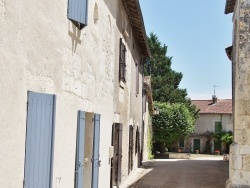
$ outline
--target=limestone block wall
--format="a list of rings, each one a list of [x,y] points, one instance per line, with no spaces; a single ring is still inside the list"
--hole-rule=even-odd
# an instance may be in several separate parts
[[[249,78],[250,70],[250,30],[249,26],[250,22],[250,0],[237,0],[235,6],[233,18],[234,27],[233,44],[233,92],[234,114],[234,142],[231,146],[230,151],[230,168],[229,179],[227,183],[227,187],[245,187],[250,186],[250,119],[250,112],[249,108],[250,104],[250,76]]]
[[[122,30],[124,22],[122,21],[126,15],[121,13],[122,6],[121,1],[102,0],[89,1],[88,10],[88,26],[79,31],[67,18],[67,0],[52,2],[47,0],[41,1],[24,0],[20,1],[6,0],[0,0],[0,68],[1,72],[0,79],[0,103],[2,108],[0,114],[0,138],[1,142],[0,149],[0,160],[1,164],[0,183],[2,187],[14,188],[23,186],[24,172],[26,126],[27,106],[27,91],[55,94],[57,96],[56,109],[55,141],[53,183],[53,187],[64,188],[74,187],[74,176],[77,118],[77,111],[82,110],[88,112],[101,114],[100,158],[101,162],[99,173],[99,185],[109,185],[110,179],[109,147],[111,143],[111,130],[113,122],[118,118],[113,114],[119,114],[121,122],[128,126],[132,118],[137,126],[141,124],[141,93],[136,96],[134,91],[135,67],[135,61],[141,62],[140,55],[133,38],[132,31],[128,29],[130,38],[125,39]],[[126,41],[128,60],[127,74],[129,79],[122,92],[118,80],[119,42],[121,36]],[[124,154],[123,169],[126,169],[127,151],[126,130],[123,139]],[[98,17],[94,17],[95,13],[97,7]],[[142,74],[138,77],[142,84]],[[140,66],[140,73],[142,73],[142,66]],[[126,176],[126,170],[122,173]]]

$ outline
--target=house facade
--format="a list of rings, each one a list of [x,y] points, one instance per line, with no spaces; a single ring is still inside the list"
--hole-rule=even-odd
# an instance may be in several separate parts
[[[234,139],[234,143],[231,145],[230,150],[229,179],[227,182],[226,187],[230,188],[233,187],[250,187],[250,131],[249,120],[250,116],[249,105],[250,101],[249,94],[250,90],[249,83],[250,83],[249,76],[250,71],[249,64],[250,63],[249,50],[250,47],[249,38],[250,33],[249,29],[250,19],[249,21],[250,7],[250,0],[226,0],[225,14],[233,13],[233,37],[232,46],[226,48],[227,55],[232,62],[233,93],[233,109]]]
[[[173,146],[175,150],[178,148],[184,152],[189,152],[196,153],[197,150],[200,153],[205,153],[214,154],[215,150],[219,150],[221,154],[226,152],[226,145],[219,141],[215,139],[213,135],[218,132],[222,131],[229,132],[229,131],[233,132],[233,128],[232,105],[232,99],[218,99],[217,97],[213,96],[212,100],[192,100],[192,104],[196,106],[199,111],[199,118],[196,120],[193,133],[187,138],[177,143]]]
[[[107,187],[118,186],[128,177],[129,173],[141,163],[144,143],[142,138],[144,134],[144,113],[142,108],[143,88],[143,63],[150,55],[139,2],[135,0],[124,1],[98,0],[94,1],[82,0],[78,1],[74,0],[60,1],[53,3],[49,1],[37,2],[29,0],[17,1],[0,0],[0,43],[1,71],[0,82],[1,86],[0,101],[2,108],[0,115],[1,126],[0,137],[1,142],[0,157],[2,170],[0,172],[0,183],[2,187],[49,187],[77,187]],[[130,144],[129,135],[134,141]],[[134,161],[128,165],[129,160]]]
[[[226,152],[226,148],[224,144],[217,140],[212,136],[215,133],[222,131],[229,132],[229,131],[233,132],[233,128],[232,105],[232,99],[217,99],[214,95],[212,100],[192,100],[192,104],[196,105],[197,108],[200,109],[199,113],[199,117],[196,121],[194,131],[188,139],[186,145],[191,144],[192,147],[190,147],[192,152],[196,152],[197,149],[201,153],[211,153],[213,154],[215,150],[219,150],[221,154]]]

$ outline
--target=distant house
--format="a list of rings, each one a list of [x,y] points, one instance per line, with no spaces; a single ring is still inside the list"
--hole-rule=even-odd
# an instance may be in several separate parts
[[[225,152],[226,148],[220,141],[216,141],[213,137],[211,133],[219,132],[222,124],[222,131],[233,131],[232,105],[232,99],[219,99],[214,95],[211,100],[192,100],[192,103],[199,109],[200,109],[199,113],[199,117],[196,121],[194,131],[185,141],[181,141],[174,146],[179,148],[183,151],[190,152],[196,152],[197,149],[201,153],[214,153],[215,150],[220,150],[221,154]]]

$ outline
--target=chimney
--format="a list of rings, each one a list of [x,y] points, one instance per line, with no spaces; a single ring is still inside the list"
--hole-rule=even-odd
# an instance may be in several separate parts
[[[217,99],[216,95],[212,95],[212,104],[214,104],[218,102],[218,97]]]

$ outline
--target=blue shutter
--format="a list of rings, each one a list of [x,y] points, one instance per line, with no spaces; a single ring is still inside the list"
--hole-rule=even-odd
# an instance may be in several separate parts
[[[100,163],[99,158],[99,150],[100,132],[100,114],[95,114],[94,117],[94,134],[93,147],[93,151],[92,168],[92,188],[98,188],[98,184],[99,168]]]
[[[77,131],[77,145],[75,169],[76,184],[76,188],[83,188],[83,179],[84,161],[84,145],[85,127],[85,112],[81,111],[78,111]]]
[[[74,24],[80,29],[87,25],[88,9],[88,0],[68,0],[68,12],[67,16],[69,20],[73,21]]]
[[[28,109],[27,116],[26,139],[25,164],[24,175],[24,188],[51,188],[52,184],[53,158],[54,134],[55,108],[55,100],[56,100],[54,95],[44,94],[40,93],[28,92]]]

